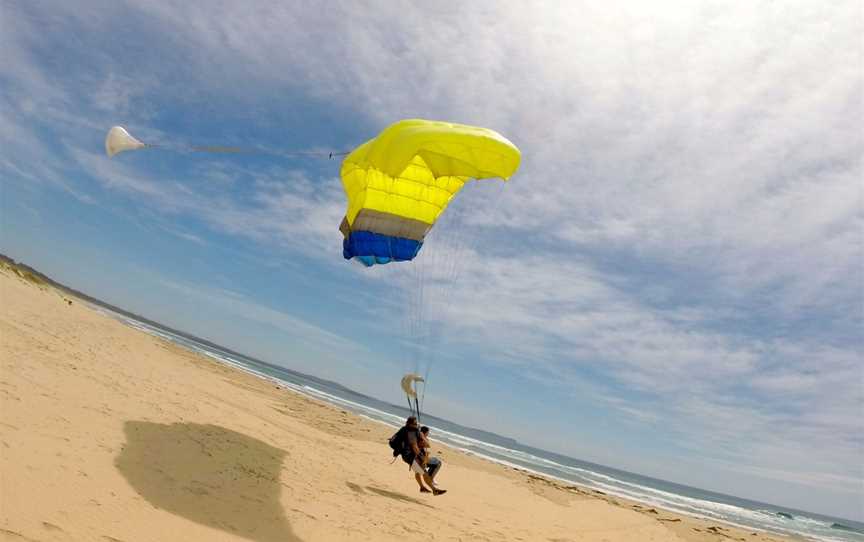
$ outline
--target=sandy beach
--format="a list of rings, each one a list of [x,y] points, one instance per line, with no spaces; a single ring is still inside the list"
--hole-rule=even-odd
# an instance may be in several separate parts
[[[340,409],[294,393],[121,324],[60,291],[29,282],[6,267],[0,275],[0,539],[14,541],[83,541],[124,542],[182,540],[231,541],[409,540],[568,541],[776,541],[782,538],[657,510],[497,465],[436,445],[434,450],[446,462],[439,481],[450,492],[438,498],[419,493],[403,462],[391,464],[386,439],[393,430]]]

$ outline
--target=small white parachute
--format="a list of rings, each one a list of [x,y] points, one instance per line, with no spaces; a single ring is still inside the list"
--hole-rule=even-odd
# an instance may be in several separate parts
[[[105,142],[106,153],[110,158],[123,151],[135,150],[147,147],[147,145],[129,134],[127,130],[121,126],[113,126],[108,132]]]

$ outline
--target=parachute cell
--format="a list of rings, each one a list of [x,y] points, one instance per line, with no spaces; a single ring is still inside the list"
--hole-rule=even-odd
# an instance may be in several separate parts
[[[340,227],[344,236],[343,255],[346,259],[355,258],[366,266],[413,259],[419,251],[426,235],[454,196],[469,179],[500,178],[505,181],[516,171],[520,162],[520,152],[509,140],[489,129],[435,121],[414,119],[400,121],[389,126],[376,137],[357,148],[346,157],[341,168],[341,178],[348,201],[346,214]]]

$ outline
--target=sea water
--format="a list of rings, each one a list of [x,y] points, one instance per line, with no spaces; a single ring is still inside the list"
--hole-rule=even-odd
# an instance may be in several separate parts
[[[793,534],[824,542],[864,542],[864,524],[857,522],[758,502],[703,490],[591,463],[524,445],[512,439],[431,416],[425,415],[422,422],[431,428],[435,439],[461,451],[512,467],[536,473],[612,495],[692,516],[710,519],[744,528],[783,534]],[[102,312],[144,332],[157,336],[223,363],[271,381],[302,394],[336,405],[367,418],[395,428],[402,425],[409,410],[353,391],[339,384],[279,367],[228,350],[185,334],[102,307],[96,307]],[[382,441],[382,454],[390,454],[389,448]]]

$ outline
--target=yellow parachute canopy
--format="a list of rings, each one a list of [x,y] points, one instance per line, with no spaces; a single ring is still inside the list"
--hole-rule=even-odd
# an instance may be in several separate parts
[[[349,154],[344,160],[341,169],[341,178],[348,201],[347,212],[340,228],[345,236],[344,255],[346,259],[355,258],[367,265],[409,260],[416,256],[427,233],[453,197],[469,179],[500,178],[505,181],[516,172],[522,155],[515,145],[493,130],[465,125],[417,119],[396,122]]]

